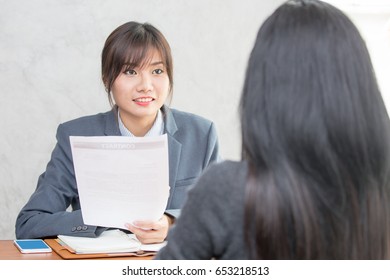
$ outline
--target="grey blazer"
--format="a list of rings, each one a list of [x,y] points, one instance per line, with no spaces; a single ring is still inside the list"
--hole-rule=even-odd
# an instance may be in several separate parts
[[[18,215],[16,222],[16,238],[38,238],[55,236],[60,234],[90,237],[96,237],[107,228],[88,225],[83,223],[69,140],[69,136],[93,136],[120,135],[117,117],[117,111],[114,109],[108,112],[79,118],[59,125],[56,136],[57,143],[53,151],[45,172],[39,177],[36,190]],[[199,116],[164,107],[162,109],[164,118],[165,132],[168,136],[169,158],[169,170],[170,194],[167,205],[167,213],[173,214],[181,208],[186,197],[187,191],[210,163],[218,160],[218,141],[215,127],[213,123]]]

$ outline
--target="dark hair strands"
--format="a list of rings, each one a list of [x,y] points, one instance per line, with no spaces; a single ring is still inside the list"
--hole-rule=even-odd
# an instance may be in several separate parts
[[[260,29],[249,60],[240,106],[242,130],[242,158],[248,161],[250,168],[247,186],[247,203],[245,221],[247,243],[253,258],[268,259],[378,259],[389,258],[390,209],[389,204],[389,158],[389,118],[378,87],[369,55],[363,39],[354,25],[340,10],[324,2],[312,0],[300,1],[288,1],[277,9],[265,22]],[[257,237],[251,241],[251,236]]]

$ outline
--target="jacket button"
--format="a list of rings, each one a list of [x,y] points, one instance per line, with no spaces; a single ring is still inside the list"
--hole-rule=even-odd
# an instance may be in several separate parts
[[[80,226],[79,226],[77,227],[77,231],[79,231],[83,228]]]
[[[84,225],[82,228],[83,232],[84,231],[88,229],[88,226]]]
[[[76,231],[76,227],[72,227],[71,231],[73,232]]]

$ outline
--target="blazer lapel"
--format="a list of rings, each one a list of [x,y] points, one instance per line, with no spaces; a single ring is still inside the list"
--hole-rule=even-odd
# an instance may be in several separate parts
[[[165,132],[167,133],[168,137],[169,161],[169,176],[170,192],[170,196],[168,201],[167,208],[169,208],[173,196],[177,174],[179,165],[179,161],[182,147],[181,143],[175,139],[174,135],[178,129],[173,115],[171,111],[165,105],[162,109],[165,119]]]

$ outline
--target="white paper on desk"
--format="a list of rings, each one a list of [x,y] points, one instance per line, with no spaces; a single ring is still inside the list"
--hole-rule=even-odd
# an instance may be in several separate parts
[[[83,219],[85,224],[125,229],[125,224],[140,220],[148,220],[155,221],[161,218],[166,207],[169,195],[169,169],[167,136],[165,134],[157,137],[135,137],[113,136],[84,137],[80,136],[70,136],[71,148]]]
[[[76,252],[76,254],[85,254],[108,253],[133,252],[136,252],[140,250],[145,251],[150,251],[157,252],[168,243],[165,241],[161,243],[147,244],[142,244],[137,238],[134,234],[127,234],[117,229],[118,230],[109,230],[105,231],[99,236],[95,238],[74,236],[58,235],[58,239],[67,246]]]

